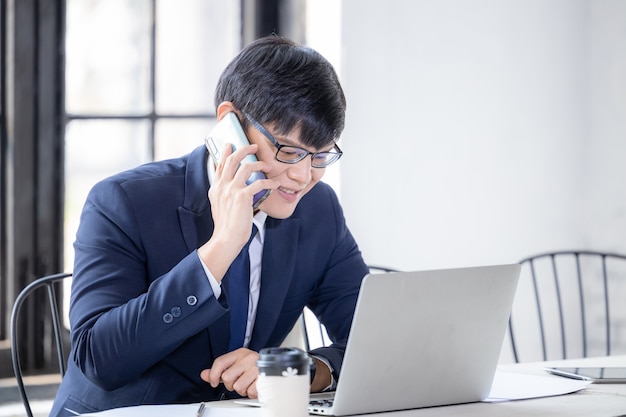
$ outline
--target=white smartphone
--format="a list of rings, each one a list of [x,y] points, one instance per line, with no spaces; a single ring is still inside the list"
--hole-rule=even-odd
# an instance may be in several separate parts
[[[227,144],[231,144],[231,148],[234,151],[250,144],[235,113],[230,112],[221,119],[205,139],[205,144],[216,166],[218,164],[222,156],[221,152]],[[254,195],[253,202],[253,208],[257,208],[270,194],[271,190],[262,190],[258,193]],[[249,185],[256,180],[267,178],[263,172],[258,171],[253,173],[245,183]],[[255,155],[247,155],[241,163],[249,163],[258,161]]]
[[[574,379],[592,381],[595,383],[626,383],[626,367],[551,367],[544,370],[552,374]]]

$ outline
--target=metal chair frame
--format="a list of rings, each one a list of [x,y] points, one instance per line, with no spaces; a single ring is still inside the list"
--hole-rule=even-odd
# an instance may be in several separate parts
[[[551,265],[553,285],[556,296],[556,309],[558,313],[558,329],[561,342],[561,359],[568,358],[566,338],[566,319],[559,271],[557,263],[567,257],[573,257],[576,274],[575,279],[577,287],[581,330],[582,346],[582,357],[588,357],[588,328],[586,312],[587,302],[585,298],[583,271],[581,264],[581,258],[594,257],[600,261],[602,276],[602,292],[604,302],[605,342],[605,355],[610,356],[612,339],[611,328],[611,320],[609,300],[609,272],[607,268],[607,260],[617,260],[626,261],[626,254],[612,253],[587,250],[564,250],[537,254],[523,259],[518,263],[529,266],[532,288],[534,293],[543,361],[548,360],[545,316],[542,310],[541,295],[539,289],[539,278],[536,271],[536,262],[547,259]],[[520,362],[520,359],[511,317],[509,321],[509,333],[512,351],[515,362]]]
[[[51,313],[60,374],[62,378],[66,371],[66,359],[63,345],[62,332],[62,328],[57,300],[57,295],[54,284],[72,275],[71,273],[59,273],[39,278],[27,285],[18,295],[13,306],[11,317],[11,348],[13,367],[17,382],[20,395],[28,417],[33,417],[33,415],[25,388],[19,355],[18,338],[18,325],[19,315],[22,305],[29,296],[41,288],[46,287],[47,291],[49,306]]]

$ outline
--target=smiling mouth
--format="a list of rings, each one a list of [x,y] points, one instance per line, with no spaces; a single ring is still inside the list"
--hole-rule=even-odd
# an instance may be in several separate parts
[[[285,193],[289,194],[294,195],[298,193],[298,191],[291,190],[280,187],[279,186],[278,190]]]

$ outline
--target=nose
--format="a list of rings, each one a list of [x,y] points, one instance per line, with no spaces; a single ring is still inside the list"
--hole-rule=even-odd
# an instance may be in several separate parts
[[[312,173],[312,169],[314,169],[311,164],[311,159],[308,155],[307,157],[300,161],[296,163],[289,166],[288,171],[288,176],[289,178],[302,184],[307,184],[311,179]]]

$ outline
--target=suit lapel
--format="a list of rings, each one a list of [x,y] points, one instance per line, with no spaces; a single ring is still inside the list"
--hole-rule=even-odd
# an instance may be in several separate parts
[[[206,147],[202,146],[197,148],[190,154],[185,173],[185,195],[183,205],[178,208],[178,213],[181,229],[188,251],[192,252],[208,240],[212,234],[213,230],[213,221],[207,194],[209,187],[208,175],[206,169],[207,154]]]
[[[182,232],[188,252],[192,252],[204,243],[208,241],[213,231],[213,225],[211,213],[209,209],[202,213],[194,213],[182,207],[178,207],[178,214]]]
[[[301,220],[292,218],[283,220],[277,220],[268,217],[266,221],[266,230],[262,261],[261,286],[254,328],[252,334],[250,348],[257,351],[265,346],[272,332],[294,275],[300,230],[299,224]]]

